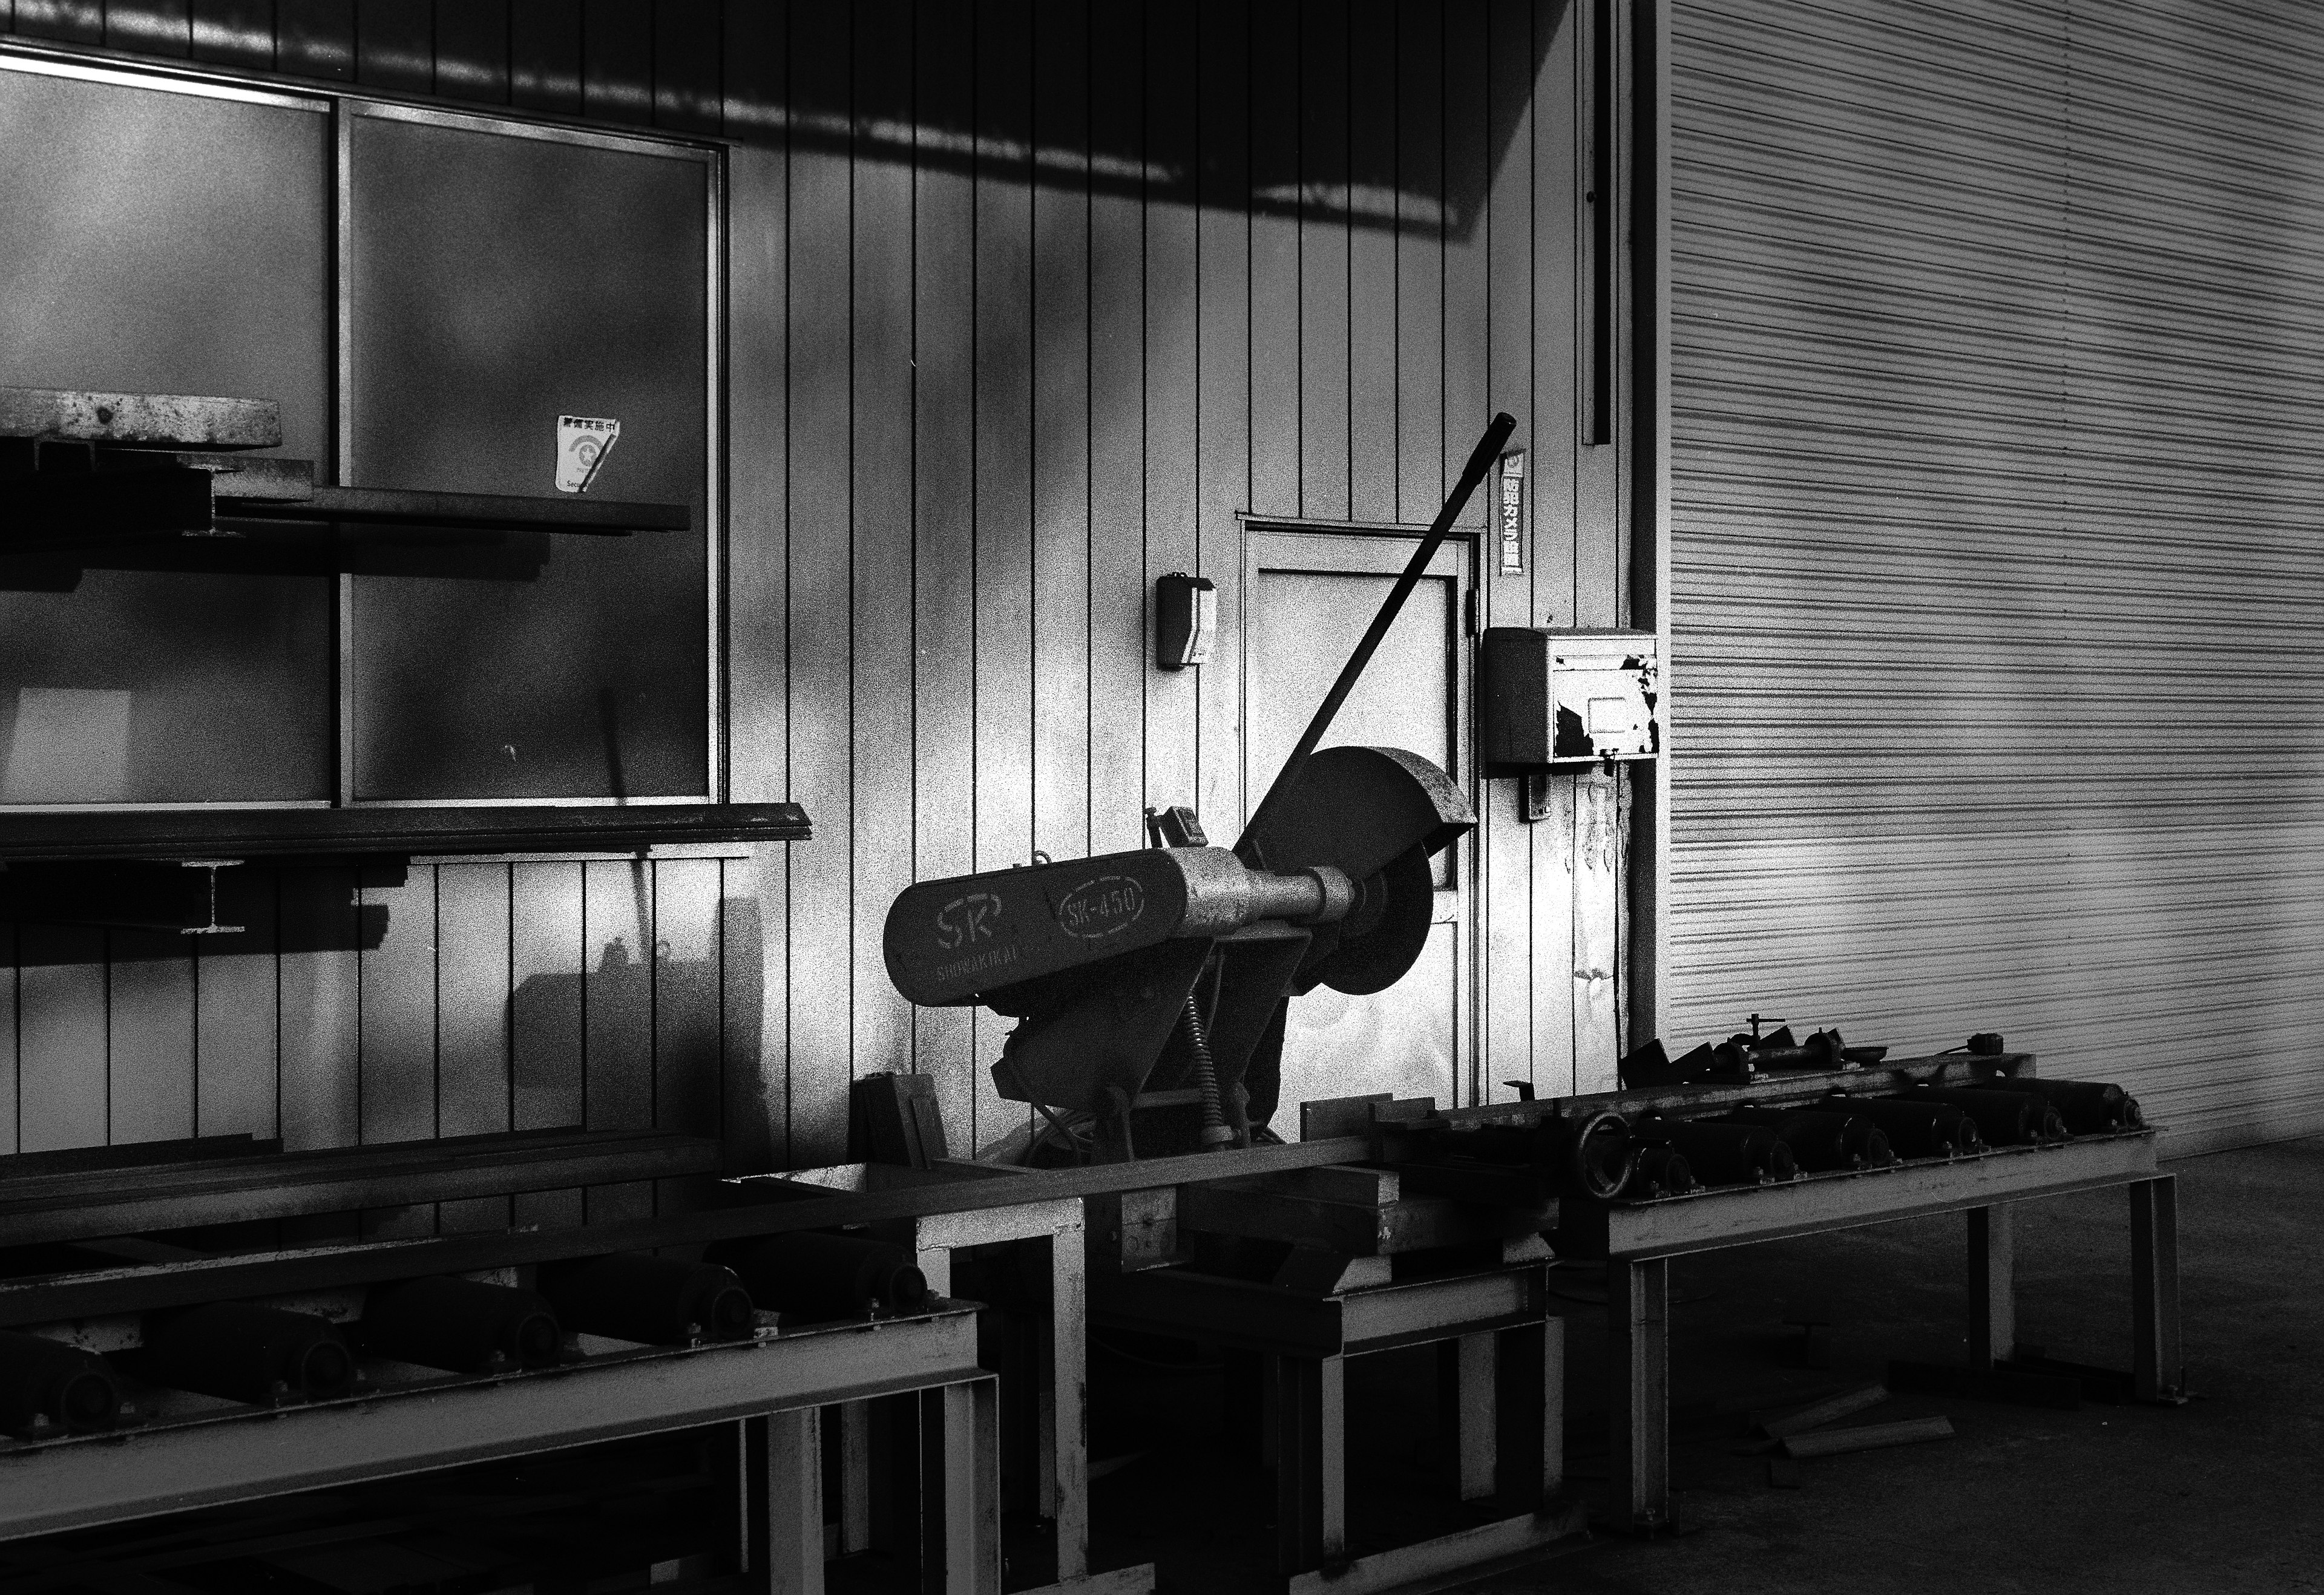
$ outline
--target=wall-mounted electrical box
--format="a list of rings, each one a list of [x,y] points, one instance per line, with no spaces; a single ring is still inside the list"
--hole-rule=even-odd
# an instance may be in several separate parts
[[[1655,757],[1660,751],[1658,639],[1650,632],[1492,628],[1484,633],[1479,670],[1480,741],[1483,763],[1506,769],[1534,769]]]
[[[1155,587],[1156,667],[1167,671],[1210,662],[1217,632],[1218,594],[1211,578],[1175,572],[1157,577]]]

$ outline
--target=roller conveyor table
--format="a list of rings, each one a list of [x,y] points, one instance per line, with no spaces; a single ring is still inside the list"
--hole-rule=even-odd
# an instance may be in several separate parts
[[[2048,1145],[2000,1148],[1947,1161],[1803,1177],[1775,1185],[1716,1187],[1648,1202],[1563,1202],[1554,1241],[1562,1256],[1604,1258],[1608,1266],[1608,1332],[1616,1398],[1612,1424],[1612,1519],[1618,1526],[1650,1533],[1670,1523],[1668,1265],[1674,1257],[1838,1229],[1952,1212],[1967,1214],[1970,1367],[1983,1369],[2009,1360],[2015,1349],[2015,1276],[2010,1203],[2099,1189],[2126,1189],[2131,1207],[2134,1388],[2140,1399],[2170,1402],[2181,1397],[2175,1177],[2158,1171],[2155,1131],[2144,1128]]]
[[[927,1587],[979,1595],[1000,1590],[994,1378],[977,1365],[974,1305],[943,1301],[912,1317],[761,1332],[751,1340],[604,1351],[550,1369],[461,1378],[394,1364],[373,1368],[374,1383],[341,1398],[272,1407],[143,1394],[147,1422],[106,1433],[0,1443],[0,1540],[88,1528],[162,1514],[692,1427],[732,1424],[737,1447],[733,1554],[756,1590],[821,1590],[825,1552],[819,1408],[839,1403],[918,1392],[926,1442],[921,1514],[923,1564],[942,1573]]]

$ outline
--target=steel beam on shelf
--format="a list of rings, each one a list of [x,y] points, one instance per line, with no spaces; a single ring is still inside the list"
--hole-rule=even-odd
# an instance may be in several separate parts
[[[312,521],[362,524],[392,524],[459,530],[560,531],[613,536],[638,530],[686,531],[692,528],[692,508],[684,504],[587,499],[577,495],[549,497],[317,485],[307,497],[235,497],[231,482],[220,482],[217,514],[221,519]]]
[[[239,1155],[217,1151],[180,1162],[16,1174],[0,1158],[0,1246],[16,1246],[598,1185],[716,1175],[723,1154],[716,1139],[650,1130],[555,1130],[504,1133],[300,1152],[255,1148]]]
[[[257,860],[587,851],[641,853],[659,845],[707,842],[770,843],[805,841],[812,836],[808,816],[798,804],[783,802],[757,804],[653,804],[456,807],[374,806],[258,810],[202,808],[134,812],[14,814],[0,816],[0,862],[143,859]]]

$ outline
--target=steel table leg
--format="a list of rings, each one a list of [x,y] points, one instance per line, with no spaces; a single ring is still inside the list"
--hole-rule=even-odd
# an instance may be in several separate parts
[[[1057,1581],[1064,1582],[1086,1574],[1088,1564],[1088,1521],[1084,1250],[1081,1231],[1077,1229],[1050,1238],[1052,1305],[1049,1327],[1044,1470],[1047,1512],[1055,1526]]]
[[[994,1379],[989,1378],[925,1391],[921,1397],[922,1523],[921,1580],[924,1595],[1000,1595],[1001,1574],[998,1468],[998,1397]]]
[[[1985,1370],[2015,1356],[2015,1249],[2012,1209],[1997,1205],[1967,1210],[1967,1279],[1969,1289],[1969,1359],[1971,1369]]]
[[[1560,1493],[1564,1486],[1565,1408],[1565,1352],[1563,1319],[1553,1316],[1545,1319],[1536,1331],[1541,1341],[1540,1436],[1541,1440],[1540,1497],[1545,1502]]]
[[[1563,1482],[1563,1323],[1555,1317],[1498,1332],[1498,1492],[1511,1502],[1545,1501],[1559,1493]]]
[[[868,1400],[840,1403],[835,1409],[839,1426],[838,1458],[838,1553],[844,1556],[869,1549],[872,1543],[872,1406]]]
[[[1344,1358],[1278,1356],[1276,1461],[1278,1571],[1286,1575],[1312,1570],[1346,1552],[1344,1454]]]
[[[1669,1473],[1668,1259],[1614,1259],[1608,1263],[1608,1292],[1609,1375],[1623,1400],[1612,1421],[1612,1520],[1618,1527],[1635,1530],[1658,1529],[1669,1520]]]
[[[2134,1390],[2141,1400],[2171,1400],[2184,1395],[2180,1329],[2175,1176],[2164,1176],[2127,1186],[2131,1207],[2134,1332]]]
[[[1459,1496],[1463,1501],[1491,1498],[1497,1489],[1497,1371],[1498,1334],[1490,1330],[1459,1336],[1452,1341],[1452,1390]]]
[[[760,1595],[822,1595],[825,1586],[819,1409],[807,1407],[743,1420],[739,1426],[743,1452],[745,1587]]]

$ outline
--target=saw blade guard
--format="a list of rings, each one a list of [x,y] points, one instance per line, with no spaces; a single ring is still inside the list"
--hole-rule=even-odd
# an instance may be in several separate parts
[[[1422,756],[1396,748],[1346,746],[1320,750],[1306,761],[1295,786],[1247,842],[1259,866],[1277,872],[1325,867],[1342,872],[1357,885],[1357,903],[1343,921],[1319,927],[1292,988],[1302,994],[1320,983],[1358,996],[1386,990],[1409,970],[1424,950],[1434,917],[1434,883],[1428,860],[1475,827],[1477,816],[1464,796],[1442,770]]]

